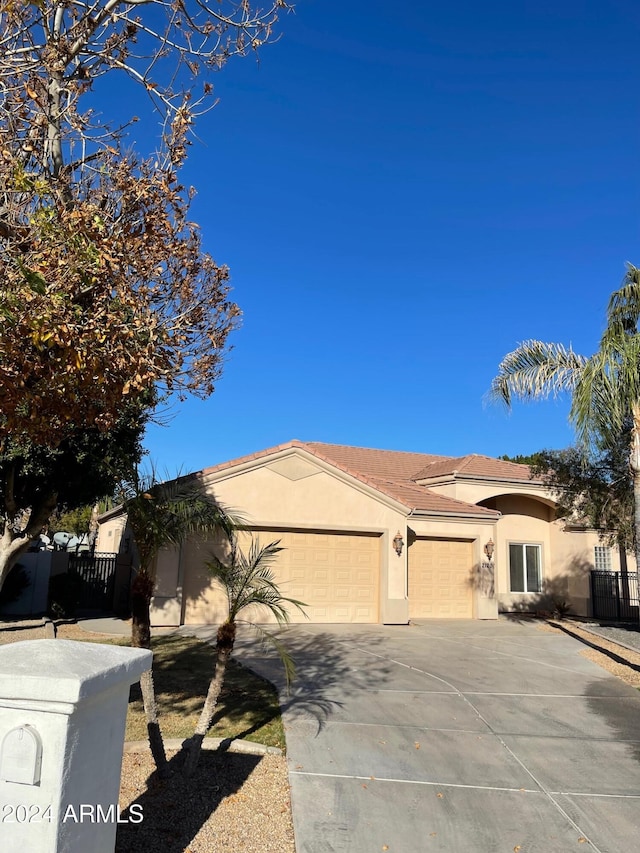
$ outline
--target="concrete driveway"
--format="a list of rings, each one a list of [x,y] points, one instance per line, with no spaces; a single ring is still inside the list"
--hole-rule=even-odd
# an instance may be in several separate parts
[[[290,695],[281,693],[286,729],[297,853],[327,853],[331,851],[409,853],[499,853],[561,853],[590,850],[611,853],[637,849],[640,829],[640,694],[579,654],[584,645],[558,631],[526,622],[437,621],[408,626],[294,626],[285,638],[297,661],[298,679]],[[238,643],[238,658],[282,687],[281,667],[248,640]]]

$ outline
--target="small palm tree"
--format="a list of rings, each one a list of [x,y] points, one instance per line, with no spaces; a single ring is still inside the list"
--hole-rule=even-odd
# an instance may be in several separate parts
[[[237,519],[232,519],[212,495],[206,493],[199,482],[194,477],[181,477],[161,483],[154,472],[141,476],[137,471],[121,487],[122,504],[135,540],[139,562],[139,567],[131,588],[132,630],[131,646],[149,649],[151,642],[150,607],[156,583],[156,559],[161,548],[180,547],[191,534],[210,536],[222,531],[226,537],[230,536]],[[150,746],[156,766],[161,775],[166,774],[167,762],[158,719],[152,671],[143,674],[140,681]]]
[[[239,547],[236,535],[230,538],[231,547],[228,559],[223,562],[216,557],[206,564],[211,574],[224,587],[228,604],[228,615],[217,631],[215,668],[193,737],[185,744],[187,755],[184,769],[187,777],[195,771],[199,758],[203,739],[211,725],[223,685],[228,662],[233,651],[238,623],[242,621],[250,625],[262,638],[277,649],[284,666],[288,685],[295,674],[293,660],[275,635],[254,623],[238,619],[239,615],[248,608],[254,607],[263,608],[263,613],[273,615],[280,626],[291,621],[287,605],[298,608],[303,614],[305,605],[299,601],[285,596],[281,593],[273,575],[272,566],[277,556],[282,550],[278,540],[261,547],[258,540],[253,538],[247,556]]]
[[[614,448],[625,431],[630,428],[629,465],[633,480],[635,546],[637,563],[640,568],[640,334],[638,328],[640,320],[640,269],[629,264],[621,288],[611,295],[607,311],[607,324],[597,352],[589,357],[584,357],[561,345],[531,340],[525,342],[503,359],[489,392],[489,398],[501,400],[509,406],[513,398],[524,400],[541,399],[564,391],[571,393],[572,403],[569,417],[576,429],[579,441],[585,449],[596,447],[601,450]]]

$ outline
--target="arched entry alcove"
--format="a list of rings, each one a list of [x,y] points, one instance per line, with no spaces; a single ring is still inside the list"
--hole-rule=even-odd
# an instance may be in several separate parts
[[[592,567],[593,535],[584,530],[567,531],[563,522],[556,519],[556,504],[552,499],[514,492],[494,495],[481,501],[477,504],[501,513],[496,527],[495,572],[496,593],[499,610],[505,612],[526,612],[553,611],[556,602],[560,600],[571,604],[575,612],[584,612],[589,596],[589,572]]]

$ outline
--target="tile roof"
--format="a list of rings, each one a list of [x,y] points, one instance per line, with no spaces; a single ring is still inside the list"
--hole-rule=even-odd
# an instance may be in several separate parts
[[[471,454],[466,456],[456,458],[452,457],[435,460],[414,474],[413,479],[417,481],[421,481],[449,474],[454,474],[488,478],[528,481],[533,480],[529,466],[476,454]]]
[[[412,480],[416,472],[432,464],[448,461],[449,457],[438,455],[400,451],[394,451],[330,444],[318,442],[299,442],[302,446],[318,456],[339,463],[346,468],[373,477]]]
[[[411,511],[434,512],[495,517],[496,511],[438,494],[414,482],[416,465],[424,465],[426,459],[431,464],[437,464],[448,459],[447,457],[401,451],[390,451],[314,442],[300,442],[299,444],[316,456],[325,460],[408,507]]]
[[[416,482],[416,474],[434,470],[441,474],[454,470],[453,463],[459,461],[452,457],[401,451],[392,451],[296,440],[292,441],[203,470],[200,475],[205,476],[272,455],[283,450],[299,448],[328,463],[402,504],[412,511],[429,512],[492,518],[498,516],[496,511],[439,494]],[[476,457],[489,462],[496,462],[503,465],[514,465],[485,457]],[[475,457],[460,457],[465,461]],[[528,474],[518,479],[528,479]],[[525,466],[514,466],[520,470]]]

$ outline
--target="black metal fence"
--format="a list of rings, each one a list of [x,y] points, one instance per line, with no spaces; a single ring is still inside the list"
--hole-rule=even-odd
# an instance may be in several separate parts
[[[591,594],[593,614],[596,619],[638,622],[640,609],[638,572],[628,572],[622,573],[593,570],[591,574]]]
[[[108,553],[81,553],[77,555],[70,554],[69,563],[69,574],[75,577],[76,603],[78,609],[83,610],[112,611],[114,604],[117,554]]]

